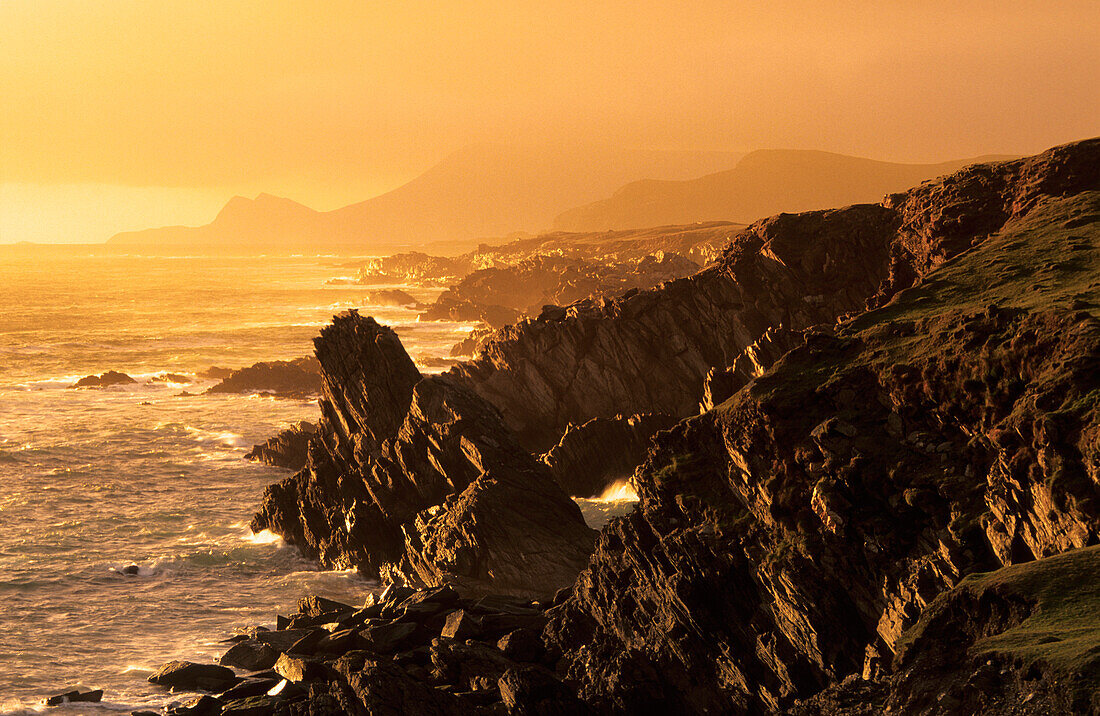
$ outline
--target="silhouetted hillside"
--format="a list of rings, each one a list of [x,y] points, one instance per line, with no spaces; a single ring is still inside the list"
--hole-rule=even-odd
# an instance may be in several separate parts
[[[797,150],[762,150],[749,153],[732,169],[685,181],[645,180],[627,184],[608,198],[564,212],[555,219],[554,228],[569,231],[598,231],[719,220],[747,223],[776,213],[793,213],[859,203],[877,202],[885,195],[956,170],[969,164],[1008,157],[982,157],[935,164],[898,164],[817,151]]]
[[[463,248],[472,248],[479,239],[547,229],[562,210],[606,195],[625,182],[646,176],[683,179],[733,165],[740,155],[720,152],[637,151],[602,147],[542,148],[475,145],[454,154],[405,185],[377,197],[328,212],[317,212],[292,201],[263,194],[253,201],[235,196],[211,224],[198,227],[168,227],[118,234],[108,242],[113,245],[152,247],[162,250],[216,253],[332,252],[370,254],[440,242],[467,242]]]

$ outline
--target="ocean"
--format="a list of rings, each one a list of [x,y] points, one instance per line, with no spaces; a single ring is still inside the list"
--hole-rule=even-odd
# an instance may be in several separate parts
[[[67,706],[49,711],[67,713],[160,708],[179,698],[145,682],[149,673],[171,659],[212,660],[227,648],[218,641],[251,624],[273,626],[276,613],[293,611],[297,598],[312,593],[346,601],[361,601],[376,585],[350,572],[323,572],[271,534],[253,535],[247,527],[265,487],[288,473],[244,460],[245,451],[296,421],[317,419],[316,402],[256,396],[196,395],[215,381],[176,384],[152,380],[165,372],[191,377],[212,366],[241,367],[263,360],[290,359],[312,353],[312,339],[333,314],[352,306],[395,327],[413,358],[442,357],[471,327],[453,323],[418,323],[412,309],[368,305],[368,287],[325,284],[326,280],[354,273],[343,258],[159,258],[86,256],[60,253],[45,256],[0,255],[0,601],[0,713],[42,711],[42,698],[76,688],[106,690],[103,706]],[[78,377],[116,369],[137,379],[139,383],[100,390],[70,389]],[[430,300],[438,290],[403,287],[420,300]],[[139,567],[136,576],[122,572],[131,563]]]

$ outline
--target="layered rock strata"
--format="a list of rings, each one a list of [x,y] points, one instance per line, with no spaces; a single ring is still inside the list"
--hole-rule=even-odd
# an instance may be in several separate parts
[[[650,446],[652,437],[659,431],[671,428],[677,421],[668,416],[657,413],[609,418],[594,418],[579,426],[569,425],[558,444],[542,456],[542,460],[550,469],[556,481],[571,496],[585,498],[598,497],[616,483],[626,481],[645,457]]]
[[[327,567],[355,567],[368,574],[417,585],[446,583],[520,594],[548,594],[572,582],[591,549],[594,534],[585,525],[578,507],[560,489],[547,468],[519,445],[491,404],[451,379],[439,376],[421,377],[393,331],[353,311],[336,317],[315,341],[323,384],[320,427],[309,444],[306,466],[295,475],[269,488],[251,528],[273,530]]]
[[[1046,196],[1069,195],[1095,185],[1099,141],[1090,140],[1022,160],[972,166],[950,176],[889,197],[881,204],[774,217],[758,222],[734,237],[723,256],[698,274],[616,299],[589,300],[501,329],[480,344],[478,357],[451,370],[453,376],[500,408],[507,423],[532,450],[544,451],[556,443],[568,423],[579,424],[595,417],[651,412],[683,417],[694,414],[702,400],[704,380],[711,368],[728,366],[771,327],[798,331],[882,304],[930,270],[988,236]]]
[[[906,218],[896,225],[882,298],[919,275],[920,281],[886,305],[830,331],[807,332],[805,342],[719,407],[658,436],[658,445],[635,479],[640,508],[604,529],[590,564],[544,634],[587,703],[605,712],[757,713],[779,710],[849,676],[890,669],[900,638],[934,599],[969,573],[1024,562],[1097,543],[1100,533],[1100,246],[1100,141],[1059,148],[1023,161],[977,167],[890,199],[880,208]],[[802,223],[823,230],[841,215],[827,213]],[[821,245],[816,236],[806,234],[803,246]]]

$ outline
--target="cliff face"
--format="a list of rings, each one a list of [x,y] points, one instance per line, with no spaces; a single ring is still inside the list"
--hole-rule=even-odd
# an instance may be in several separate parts
[[[745,255],[743,237],[723,262],[739,287],[751,279],[735,272],[747,259],[768,282],[766,256],[774,256],[775,275],[792,278],[817,266],[836,275],[856,271],[875,305],[923,276],[884,307],[832,329],[806,332],[805,343],[720,406],[663,434],[635,479],[640,508],[604,529],[592,560],[543,635],[565,654],[561,664],[589,704],[608,710],[664,709],[706,713],[757,712],[781,708],[853,673],[889,668],[899,638],[930,602],[965,575],[1097,543],[1100,518],[1100,213],[1100,140],[1058,148],[1024,161],[972,168],[870,207],[775,219],[749,230],[748,236],[797,224]],[[836,265],[826,236],[852,235],[866,260]],[[823,298],[834,309],[855,298],[842,288]],[[863,212],[872,230],[848,223],[854,212]],[[614,333],[617,317],[603,316],[604,333]],[[886,255],[880,271],[858,270]]]
[[[353,312],[336,317],[315,342],[323,377],[322,419],[316,436],[310,441],[305,469],[269,489],[251,528],[273,530],[328,567],[349,568],[413,584],[453,582],[476,589],[544,595],[571,583],[590,550],[593,536],[576,505],[557,486],[546,467],[517,444],[494,408],[477,395],[443,377],[421,377],[393,331]]]
[[[881,204],[794,215],[780,215],[758,222],[734,237],[724,255],[698,274],[613,300],[585,301],[500,330],[484,341],[476,358],[451,370],[453,377],[500,407],[507,424],[533,449],[544,450],[555,444],[567,424],[620,414],[652,412],[684,417],[694,413],[703,398],[704,379],[711,368],[729,366],[740,353],[773,326],[796,331],[881,304],[929,270],[956,255],[1029,208],[1038,198],[1074,192],[1095,181],[1096,141],[1056,149],[1025,160],[975,166],[901,194],[891,195]]]

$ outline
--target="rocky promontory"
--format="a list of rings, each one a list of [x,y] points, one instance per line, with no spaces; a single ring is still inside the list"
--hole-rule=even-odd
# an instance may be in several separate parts
[[[584,523],[579,509],[558,486],[547,467],[519,445],[491,404],[445,376],[421,376],[393,331],[353,311],[336,317],[315,341],[323,383],[319,433],[309,441],[306,468],[268,490],[252,530],[271,529],[332,569],[354,567],[366,574],[415,585],[450,583],[478,589],[543,597],[571,583],[590,552],[594,534]]]

